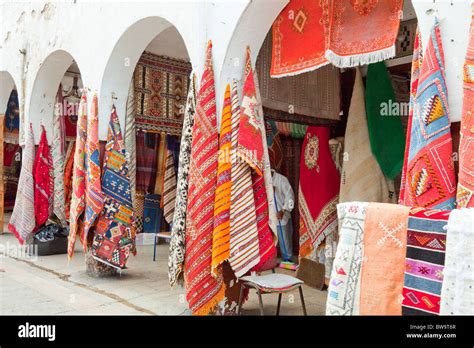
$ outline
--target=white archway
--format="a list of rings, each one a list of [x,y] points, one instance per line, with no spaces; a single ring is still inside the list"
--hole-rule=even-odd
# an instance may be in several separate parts
[[[0,114],[4,114],[6,110],[8,101],[11,93],[12,91],[16,86],[16,84],[11,74],[7,71],[0,71]]]

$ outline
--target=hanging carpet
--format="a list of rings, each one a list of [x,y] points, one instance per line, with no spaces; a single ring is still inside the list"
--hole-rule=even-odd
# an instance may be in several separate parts
[[[43,125],[41,126],[42,130],[38,147],[33,165],[34,193],[34,209],[36,228],[37,229],[44,225],[52,212],[53,205],[54,185],[52,174],[53,165],[50,150],[46,136],[46,131]]]

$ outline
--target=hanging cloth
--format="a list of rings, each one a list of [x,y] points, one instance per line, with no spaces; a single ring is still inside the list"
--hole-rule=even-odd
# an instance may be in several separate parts
[[[405,136],[400,115],[392,115],[391,104],[397,104],[390,79],[389,74],[384,62],[379,62],[368,66],[366,85],[365,101],[370,142],[372,151],[383,173],[389,180],[393,180],[401,172],[403,164],[405,144]],[[382,113],[384,109],[386,114]]]
[[[135,209],[136,187],[137,158],[136,137],[135,112],[134,83],[133,77],[130,83],[127,99],[126,110],[125,140],[125,147],[127,152],[130,156],[129,161],[129,176],[130,186],[132,198],[132,205]]]
[[[199,91],[197,95],[197,106],[194,125],[189,173],[188,207],[186,221],[185,281],[186,291],[186,297],[193,314],[204,315],[209,314],[223,298],[225,290],[221,270],[214,277],[211,271],[213,222],[215,193],[217,181],[218,143],[218,138],[216,112],[214,75],[212,61],[212,44],[210,40],[207,49],[206,62]]]
[[[172,224],[175,207],[176,191],[177,188],[176,183],[176,171],[174,163],[174,149],[176,142],[175,138],[171,135],[167,135],[166,145],[167,149],[163,182],[163,191],[162,195],[163,203],[163,211],[164,217],[167,223]]]
[[[104,158],[104,167],[102,181],[102,191],[104,195],[104,208],[97,219],[97,224],[91,248],[92,257],[98,261],[117,269],[124,269],[130,253],[135,251],[134,244],[135,236],[133,226],[133,212],[131,192],[130,187],[128,161],[129,155],[126,151],[121,131],[119,120],[114,106],[113,107],[108,128],[108,132]]]
[[[14,234],[21,244],[28,240],[32,233],[35,227],[35,208],[34,191],[33,166],[35,155],[35,147],[32,126],[30,123],[26,136],[25,145],[22,154],[22,164],[15,204],[8,226],[8,230]]]
[[[185,238],[188,190],[188,180],[192,141],[192,133],[194,122],[194,117],[196,108],[195,79],[195,74],[191,72],[189,90],[187,98],[180,145],[179,160],[177,175],[177,189],[175,203],[175,209],[173,217],[168,264],[168,274],[170,285],[174,286],[177,282],[182,280],[181,276],[183,271],[185,251]]]
[[[74,164],[75,145],[75,141],[70,141],[66,153],[65,159],[64,180],[64,187],[65,207],[65,211],[66,219],[69,223],[70,219],[70,213],[72,194],[72,184]]]
[[[85,166],[85,158],[87,135],[87,101],[86,92],[84,92],[79,105],[76,138],[76,143],[73,164],[74,162],[72,185],[72,193],[70,215],[70,230],[68,238],[68,256],[69,260],[73,256],[76,237],[78,234],[82,243],[83,225],[81,217],[85,208],[86,171]],[[85,244],[83,249],[86,249]]]
[[[34,208],[36,227],[37,229],[44,225],[52,212],[52,209],[54,185],[52,174],[52,159],[48,143],[44,126],[41,126],[42,130],[40,140],[33,165],[34,191]]]
[[[447,92],[444,71],[444,54],[437,20],[431,32],[431,37],[426,49],[421,67],[417,91],[414,100],[414,107],[409,137],[409,150],[405,181],[404,196],[401,203],[408,206],[419,206],[423,207],[450,210],[454,208],[456,186],[454,168],[452,156],[452,141],[451,136]]]

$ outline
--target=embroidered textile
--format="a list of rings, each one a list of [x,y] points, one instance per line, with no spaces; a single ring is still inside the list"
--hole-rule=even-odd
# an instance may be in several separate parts
[[[299,200],[300,226],[299,256],[302,258],[307,256],[318,247],[325,237],[337,231],[337,211],[336,206],[338,202],[338,198],[340,182],[340,176],[332,159],[329,149],[329,140],[330,130],[328,127],[316,126],[310,126],[307,130],[301,153],[300,176],[298,200]]]
[[[406,172],[404,195],[400,202],[408,206],[417,206],[448,210],[454,209],[456,184],[452,156],[452,144],[446,86],[444,72],[444,56],[438,23],[436,22],[431,32],[431,37],[426,49],[420,71],[419,79],[413,106],[413,113],[410,126],[408,160]]]
[[[179,161],[177,175],[177,184],[175,204],[175,211],[173,217],[168,264],[168,273],[170,285],[174,286],[177,282],[182,280],[182,273],[184,264],[185,248],[186,215],[187,211],[188,189],[188,179],[192,140],[192,131],[194,123],[194,118],[196,105],[195,84],[195,76],[192,72],[190,79],[190,85],[186,105],[180,145]]]
[[[445,257],[446,241],[446,228],[450,211],[433,210],[422,208],[412,208],[408,217],[407,248],[405,266],[405,274],[404,279],[402,311],[403,315],[439,315],[441,289],[443,281],[443,273]]]
[[[176,135],[181,134],[183,118],[182,110],[185,106],[186,97],[189,83],[189,78],[191,71],[191,63],[163,56],[158,56],[145,51],[141,56],[135,69],[134,78],[134,83],[136,123],[136,128],[140,130],[154,132],[163,132]]]
[[[218,145],[214,78],[212,62],[212,45],[209,41],[207,51],[205,68],[201,80],[201,84],[197,97],[197,103],[193,133],[189,171],[188,207],[186,219],[186,238],[184,275],[186,288],[186,297],[193,314],[204,315],[210,313],[224,297],[225,288],[223,284],[221,269],[213,276],[211,271],[212,255],[212,238],[214,222],[213,218],[215,194],[217,179]]]
[[[355,202],[337,204],[338,221],[340,226],[339,233],[339,240],[332,268],[331,276],[328,288],[328,294],[326,308],[326,315],[359,315],[360,297],[360,275],[363,259],[364,225],[368,203]]]
[[[16,90],[12,90],[10,94],[4,119],[4,127],[3,140],[5,143],[16,144],[20,143],[19,142],[20,113],[19,108],[18,94]]]
[[[22,152],[22,166],[20,174],[17,194],[15,204],[8,226],[8,230],[14,234],[22,245],[31,235],[35,227],[35,210],[34,189],[33,168],[33,164],[35,156],[35,147],[31,123],[26,136],[24,149]]]
[[[35,215],[36,229],[40,228],[48,219],[52,211],[53,196],[54,186],[52,174],[52,159],[48,143],[44,126],[41,126],[42,130],[40,140],[33,165],[34,193],[34,211]]]
[[[402,315],[402,295],[405,264],[408,216],[411,208],[398,205],[394,205],[383,203],[368,203],[364,228],[364,260],[361,271],[360,288],[360,315]]]

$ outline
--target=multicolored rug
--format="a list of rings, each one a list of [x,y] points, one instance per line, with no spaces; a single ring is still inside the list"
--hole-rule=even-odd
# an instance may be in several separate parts
[[[310,71],[318,68],[324,65],[328,64],[325,54],[326,46],[326,39],[325,35],[329,29],[329,6],[323,6],[324,1],[292,0],[288,4],[282,11],[274,22],[272,28],[272,33],[273,39],[271,72],[270,73],[272,78],[290,76]]]
[[[383,174],[371,150],[366,114],[365,103],[365,95],[363,82],[360,70],[356,67],[356,74],[344,140],[344,150],[346,157],[351,160],[343,161],[341,179],[339,198],[339,202],[363,201],[370,202],[395,203],[396,199],[395,192],[390,190],[387,180]]]
[[[438,22],[435,22],[420,70],[419,80],[413,107],[413,114],[410,127],[410,133],[407,137],[410,145],[406,173],[404,193],[401,203],[412,206],[449,210],[453,209],[455,204],[456,184],[452,154],[452,144],[446,84],[444,72],[444,55]]]
[[[161,228],[161,222],[163,215],[163,211],[161,208],[161,195],[155,194],[145,194],[144,202],[143,221],[143,233],[156,233],[160,232]]]
[[[332,268],[331,276],[328,288],[328,294],[326,308],[326,315],[359,315],[360,297],[360,276],[363,259],[364,226],[368,203],[355,202],[337,204],[337,210],[339,226],[339,240]]]
[[[339,197],[340,176],[332,159],[329,149],[329,142],[330,130],[328,127],[316,126],[309,126],[303,144],[301,155],[299,192],[298,197],[299,202],[298,204],[300,216],[300,239],[299,243],[300,247],[299,254],[300,258],[306,257],[314,250],[318,247],[325,237],[337,231],[337,211],[336,207]]]
[[[402,315],[402,296],[407,240],[407,225],[410,208],[399,205],[380,203],[368,203],[364,228],[364,234],[363,253],[365,261],[362,265],[360,284],[360,315]]]
[[[74,163],[72,183],[72,193],[70,215],[70,229],[68,239],[68,256],[69,260],[73,256],[76,237],[78,234],[82,243],[83,239],[83,226],[81,217],[85,209],[86,172],[85,163],[85,159],[87,135],[87,99],[85,91],[81,98],[78,111],[78,115],[76,143],[73,163]],[[87,245],[84,245],[84,249],[86,249]]]
[[[70,214],[72,195],[73,172],[74,168],[74,162],[75,148],[76,142],[71,140],[68,145],[65,158],[66,159],[64,173],[64,185],[65,207],[65,211],[66,219],[69,223],[70,219]]]
[[[19,144],[4,143],[3,150],[3,174],[4,196],[4,206],[5,210],[10,210],[14,208],[18,187],[19,178],[21,171],[21,157],[22,149]]]
[[[464,83],[463,106],[461,124],[461,136],[459,148],[459,170],[456,203],[457,201],[457,208],[468,207],[474,207],[474,117],[473,113],[474,107],[474,4],[472,4],[472,16],[469,41],[464,66]]]
[[[25,138],[25,146],[22,155],[22,165],[14,209],[8,225],[8,230],[14,234],[21,244],[28,240],[36,226],[35,221],[34,179],[33,178],[33,166],[35,155],[35,147],[32,126],[31,123]]]
[[[82,242],[85,252],[88,245],[88,234],[94,224],[97,217],[104,207],[104,196],[101,185],[101,169],[99,145],[98,134],[98,101],[97,94],[94,93],[92,98],[91,109],[87,124],[87,135],[85,167],[86,169],[85,202],[84,231],[82,238]]]
[[[135,105],[136,119],[136,128],[139,130],[153,132],[164,132],[168,134],[180,135],[182,130],[183,118],[182,110],[184,109],[189,85],[189,77],[192,69],[191,63],[163,56],[158,56],[145,51],[141,56],[135,69],[134,78]]]
[[[334,65],[338,67],[350,67],[372,63],[385,60],[395,56],[395,44],[397,39],[403,4],[403,0],[387,0],[383,1],[375,0],[322,0],[323,13],[327,13],[330,19],[323,17],[324,22],[329,20],[329,33],[327,37],[326,52],[326,58]]]
[[[260,259],[256,210],[252,185],[252,172],[250,166],[236,155],[236,150],[239,137],[241,112],[239,108],[239,101],[237,89],[237,82],[234,80],[232,84],[231,97],[231,128],[232,134],[231,141],[232,151],[231,190],[230,223],[230,255],[229,262],[237,278],[244,275],[253,267],[259,263]]]
[[[474,269],[474,238],[472,226],[474,225],[474,209],[467,209],[457,209],[452,211],[449,218],[447,228],[446,254],[444,270],[444,275],[441,293],[440,315],[474,315],[474,279],[472,270]]]
[[[439,315],[441,289],[443,281],[443,273],[445,257],[446,241],[446,227],[451,211],[444,211],[421,208],[412,208],[409,214],[408,222],[407,243],[406,261],[403,292],[402,315]]]
[[[206,57],[206,62],[199,91],[197,95],[197,104],[193,134],[189,172],[188,208],[186,219],[186,242],[184,275],[186,290],[186,297],[193,314],[204,315],[209,314],[224,297],[225,287],[220,269],[216,274],[212,274],[211,268],[212,258],[212,240],[214,221],[213,217],[216,185],[217,181],[218,147],[218,137],[216,113],[214,76],[212,61],[212,44],[209,40]]]
[[[182,280],[182,275],[184,266],[185,254],[186,215],[187,213],[188,189],[188,181],[192,142],[194,119],[196,104],[195,83],[196,77],[193,72],[190,77],[190,84],[185,111],[180,146],[179,161],[177,175],[177,182],[175,206],[175,211],[173,217],[168,264],[168,274],[170,285],[173,286]]]
[[[104,202],[104,208],[97,219],[97,224],[91,248],[92,257],[98,261],[104,263],[109,266],[119,269],[125,268],[130,252],[134,250],[133,209],[129,178],[128,158],[130,157],[125,148],[118,117],[116,113],[115,107],[113,107],[108,128],[107,142],[105,150],[102,183],[102,191],[105,197]]]
[[[127,99],[126,111],[125,138],[125,147],[126,151],[130,154],[129,165],[129,176],[130,186],[132,198],[132,205],[135,209],[136,184],[137,166],[137,156],[136,137],[135,114],[134,84],[132,78],[129,88]]]
[[[34,209],[36,228],[37,229],[44,225],[52,212],[52,208],[54,192],[54,182],[52,174],[53,166],[52,158],[49,147],[44,126],[41,126],[41,133],[40,140],[33,165],[34,193]]]
[[[177,188],[176,183],[176,170],[174,156],[175,158],[175,147],[180,145],[175,141],[177,140],[173,136],[167,135],[166,147],[167,145],[165,167],[163,179],[163,187],[162,198],[164,218],[168,224],[172,224],[175,207],[176,191]]]
[[[144,192],[153,193],[155,188],[157,168],[158,152],[160,134],[137,131],[136,134],[136,190]]]
[[[232,166],[231,159],[232,144],[231,104],[230,85],[227,84],[224,96],[220,135],[219,136],[219,150],[217,174],[217,185],[215,194],[214,211],[214,219],[212,251],[212,270],[214,274],[218,266],[230,257],[230,216],[231,194],[231,170]]]
[[[8,102],[4,120],[4,129],[3,140],[5,143],[16,144],[20,143],[19,142],[20,113],[19,108],[18,94],[16,90],[12,90]]]

